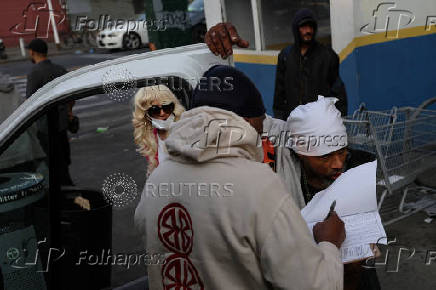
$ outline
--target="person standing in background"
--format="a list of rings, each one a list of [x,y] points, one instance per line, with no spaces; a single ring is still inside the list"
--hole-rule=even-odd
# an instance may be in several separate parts
[[[63,67],[53,63],[47,58],[48,47],[45,41],[41,39],[35,38],[29,44],[26,48],[29,50],[29,55],[31,60],[35,65],[27,76],[26,98],[31,97],[35,92],[46,84],[58,77],[63,75],[68,71]],[[72,126],[76,121],[78,124],[78,119],[73,116],[72,109],[74,102],[68,102],[70,103],[58,106],[59,119],[57,136],[60,146],[58,159],[61,179],[60,183],[63,185],[74,185],[69,172],[69,165],[71,164],[70,153],[70,148],[67,131],[69,128],[74,134],[78,126]],[[44,151],[48,157],[49,142],[48,125],[43,123],[48,120],[44,119],[39,122],[37,136]]]
[[[303,8],[295,14],[292,26],[295,40],[293,45],[288,46],[282,49],[278,57],[273,108],[275,117],[284,120],[289,116],[290,112],[299,105],[303,105],[310,102],[316,101],[318,95],[322,95],[326,97],[335,97],[339,99],[336,105],[343,116],[347,114],[347,99],[345,87],[339,75],[339,57],[332,49],[318,42],[315,38],[318,26],[315,16],[311,10]]]
[[[339,75],[339,57],[332,49],[318,42],[315,38],[318,26],[317,22],[313,13],[310,9],[303,8],[296,12],[292,25],[295,40],[294,45],[287,46],[279,52],[276,72],[275,87],[273,105],[274,117],[285,121],[292,110],[301,105],[316,101],[318,96],[334,97],[340,100],[335,104],[342,116],[347,115],[347,98],[345,86]],[[219,23],[209,29],[205,37],[205,42],[213,53],[225,58],[233,53],[232,47],[233,43],[242,48],[247,48],[249,43],[241,38],[232,23]]]

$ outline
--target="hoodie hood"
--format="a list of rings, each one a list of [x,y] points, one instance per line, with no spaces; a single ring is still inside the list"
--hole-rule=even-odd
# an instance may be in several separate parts
[[[300,27],[302,23],[308,22],[312,22],[314,27],[314,32],[313,41],[315,41],[315,39],[317,31],[317,27],[318,25],[314,14],[312,10],[305,8],[298,10],[295,15],[293,20],[292,27],[293,32],[295,41],[295,46],[299,47],[301,44],[301,40],[299,32],[299,27]]]
[[[258,135],[255,129],[247,122],[242,118],[232,112],[212,107],[203,106],[184,112],[181,116],[180,120],[171,125],[169,137],[165,140],[165,144],[171,159],[179,161],[203,163],[214,159],[230,157],[238,157],[260,162],[263,160],[263,150],[261,146],[257,146],[258,140]]]

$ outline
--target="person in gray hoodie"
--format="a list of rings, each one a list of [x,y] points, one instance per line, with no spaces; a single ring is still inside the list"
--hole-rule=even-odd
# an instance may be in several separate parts
[[[241,113],[241,105],[250,97],[257,96],[255,87],[247,77],[237,70],[217,66],[208,71],[210,77],[230,73],[234,81],[232,91],[201,91],[197,88],[193,97],[193,103],[195,108],[183,113],[179,121],[171,125],[169,135],[165,142],[169,155],[152,173],[147,181],[135,213],[135,227],[143,234],[147,252],[165,255],[165,264],[147,266],[151,289],[189,288],[208,289],[343,289],[343,267],[338,249],[345,238],[345,230],[342,222],[334,212],[323,222],[316,225],[312,235],[302,217],[299,209],[280,179],[268,165],[262,163],[263,155],[262,147],[257,146],[258,133],[250,124],[251,117],[259,113],[261,100],[247,110],[248,114]]]

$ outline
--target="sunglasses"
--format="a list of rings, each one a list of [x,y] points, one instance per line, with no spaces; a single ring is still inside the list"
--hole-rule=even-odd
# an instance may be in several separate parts
[[[173,113],[173,112],[175,108],[175,104],[174,103],[170,103],[165,105],[159,106],[154,105],[150,107],[147,111],[147,114],[151,117],[156,117],[160,115],[162,109],[165,112],[163,113],[169,114]]]

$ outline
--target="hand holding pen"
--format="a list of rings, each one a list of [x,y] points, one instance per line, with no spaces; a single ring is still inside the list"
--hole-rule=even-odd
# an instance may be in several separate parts
[[[329,242],[333,244],[338,248],[341,246],[346,236],[344,223],[338,216],[334,210],[336,205],[336,201],[333,201],[330,207],[329,213],[327,214],[326,219],[322,222],[317,223],[313,228],[313,233],[316,243],[325,242]]]
[[[323,220],[327,220],[332,213],[334,213],[334,211],[336,204],[336,200],[334,200],[331,205],[330,208],[330,209],[325,219]]]

